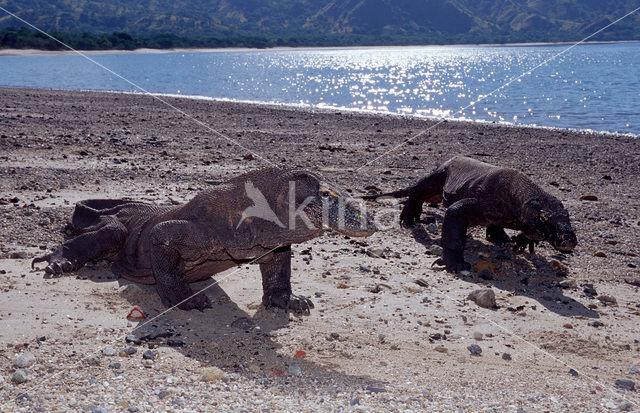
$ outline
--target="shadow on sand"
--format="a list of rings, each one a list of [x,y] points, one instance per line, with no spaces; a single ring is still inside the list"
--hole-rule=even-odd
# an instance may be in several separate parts
[[[503,274],[478,273],[474,272],[467,276],[455,272],[450,275],[463,280],[480,284],[486,287],[491,287],[532,298],[551,311],[565,317],[580,316],[591,318],[599,318],[598,312],[585,306],[581,303],[564,295],[559,283],[562,279],[554,268],[544,255],[537,253],[532,254],[526,253],[517,254],[512,251],[513,244],[499,245],[487,244],[472,238],[468,238],[465,250],[465,260],[473,264],[482,259],[495,263],[501,262],[509,264],[511,269]],[[411,228],[412,235],[416,241],[428,248],[433,245],[439,245],[439,239],[433,239],[422,224]],[[480,259],[479,254],[485,255]],[[513,270],[518,270],[519,274]]]

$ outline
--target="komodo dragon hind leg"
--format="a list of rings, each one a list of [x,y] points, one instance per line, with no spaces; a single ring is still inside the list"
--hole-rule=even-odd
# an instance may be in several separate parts
[[[442,258],[436,261],[434,264],[445,265],[447,270],[455,272],[470,269],[470,264],[464,261],[464,249],[466,242],[466,236],[469,218],[478,214],[478,201],[472,198],[468,198],[457,201],[446,210],[443,222],[441,247],[443,248]]]
[[[535,250],[535,246],[540,242],[529,239],[524,233],[520,233],[511,239],[515,244],[512,251],[522,253],[528,247],[530,254],[533,254]]]
[[[193,249],[197,244],[197,230],[193,229],[188,221],[165,221],[155,226],[151,233],[151,262],[157,290],[163,304],[167,307],[177,306],[183,310],[197,309],[201,311],[212,306],[207,296],[202,292],[195,294],[186,279],[185,261],[181,253],[189,248]]]
[[[503,244],[508,243],[512,241],[510,236],[506,234],[505,230],[501,227],[496,225],[489,225],[486,229],[486,240],[494,244]]]
[[[98,229],[73,238],[60,246],[54,252],[35,258],[32,262],[32,267],[37,263],[45,261],[49,263],[45,269],[46,274],[59,275],[82,268],[89,261],[106,258],[120,249],[126,238],[127,234],[127,230],[122,223],[115,218],[111,218],[105,220],[102,226]]]
[[[439,202],[442,197],[442,193],[446,179],[446,170],[439,170],[432,173],[419,181],[410,189],[409,196],[404,204],[400,217],[400,222],[403,227],[411,227],[419,222],[424,203],[428,201],[435,203]]]
[[[273,252],[270,260],[260,263],[260,268],[262,276],[263,292],[263,306],[268,307],[273,306],[301,313],[308,314],[314,306],[311,300],[303,296],[297,296],[292,294],[290,279],[291,275],[291,248],[290,245],[278,249]]]

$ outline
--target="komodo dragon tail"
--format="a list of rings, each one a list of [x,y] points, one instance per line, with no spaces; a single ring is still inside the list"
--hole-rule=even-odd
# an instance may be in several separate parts
[[[384,193],[374,194],[362,196],[361,198],[366,200],[377,199],[382,197],[403,198],[407,197],[410,195],[410,191],[412,187],[406,187],[408,188],[401,189],[396,191]]]

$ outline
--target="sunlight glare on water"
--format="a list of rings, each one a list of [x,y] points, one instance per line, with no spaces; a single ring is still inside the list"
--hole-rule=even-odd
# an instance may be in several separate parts
[[[581,45],[506,86],[502,86],[563,51],[569,46],[450,46],[233,51],[92,55],[96,60],[151,92],[200,96],[238,100],[377,111],[418,116],[443,117],[640,134],[640,71],[630,69],[640,66],[640,43]],[[55,56],[0,57],[0,82],[2,86],[127,91],[137,91],[134,87],[77,55]]]

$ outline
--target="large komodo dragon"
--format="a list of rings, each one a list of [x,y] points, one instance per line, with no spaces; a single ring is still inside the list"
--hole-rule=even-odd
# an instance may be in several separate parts
[[[558,250],[564,252],[571,252],[578,242],[571,225],[568,212],[559,200],[543,190],[522,173],[512,169],[492,165],[462,156],[456,156],[443,164],[411,187],[388,193],[364,196],[365,200],[388,196],[397,198],[408,197],[400,216],[401,225],[409,227],[415,225],[419,220],[424,202],[437,203],[441,201],[447,207],[443,221],[441,245],[443,249],[442,257],[436,264],[444,264],[449,271],[457,271],[469,269],[470,265],[464,261],[463,255],[466,239],[466,231],[469,226],[486,226],[486,236],[489,241],[497,244],[509,242],[511,238],[505,233],[504,228],[523,231],[516,239],[518,247],[528,246],[533,253],[533,242],[545,240]]]
[[[199,281],[243,263],[255,261],[259,263],[262,276],[263,304],[305,312],[314,306],[309,299],[292,294],[290,281],[291,267],[291,244],[304,242],[319,236],[328,228],[349,236],[369,236],[376,230],[373,223],[362,216],[358,205],[341,194],[322,185],[317,177],[309,172],[271,168],[243,174],[202,192],[182,206],[158,206],[147,203],[117,199],[89,200],[78,202],[68,224],[76,235],[51,253],[34,259],[32,265],[47,260],[46,272],[56,274],[77,270],[91,260],[110,259],[114,274],[144,284],[155,284],[163,304],[189,310],[195,308],[201,310],[212,305],[203,293],[195,295],[188,283]]]

